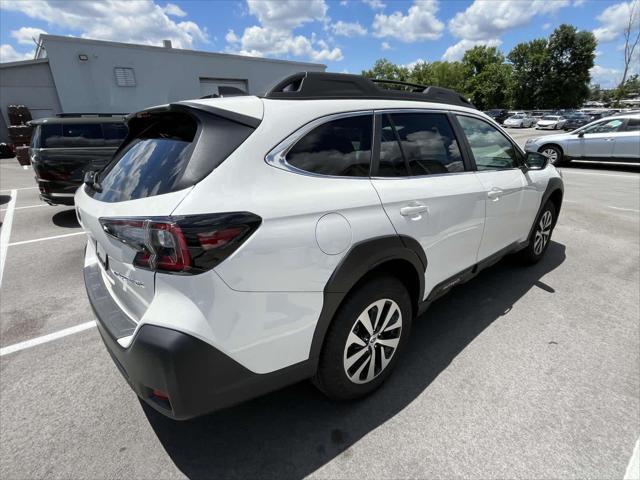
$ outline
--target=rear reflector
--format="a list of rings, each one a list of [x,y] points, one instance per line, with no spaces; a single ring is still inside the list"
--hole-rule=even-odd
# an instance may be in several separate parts
[[[234,252],[260,225],[262,218],[247,212],[172,217],[129,218],[99,218],[104,232],[135,250],[136,254],[133,262],[135,266],[145,269],[172,273],[191,274],[199,273],[213,268]]]
[[[156,389],[155,388],[152,392],[152,396],[160,400],[167,401],[169,401],[169,397],[168,394],[160,390]]]

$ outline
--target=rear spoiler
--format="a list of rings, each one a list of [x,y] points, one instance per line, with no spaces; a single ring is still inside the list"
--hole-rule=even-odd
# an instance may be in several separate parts
[[[128,123],[135,118],[144,118],[154,114],[169,112],[186,112],[190,109],[194,109],[206,112],[252,128],[256,128],[262,123],[260,119],[221,108],[192,101],[183,101],[175,103],[167,104],[147,109],[130,114],[124,120]]]

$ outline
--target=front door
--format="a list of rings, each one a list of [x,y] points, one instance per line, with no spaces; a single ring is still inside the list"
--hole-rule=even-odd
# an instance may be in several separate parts
[[[447,115],[443,113],[415,112],[382,114],[378,117],[380,125],[380,159],[372,181],[386,212],[398,234],[412,237],[420,243],[426,254],[428,263],[425,275],[425,298],[434,286],[474,265],[483,230],[485,202],[484,188],[474,173],[465,168],[460,149]]]
[[[540,197],[535,185],[529,180],[521,170],[522,162],[521,156],[515,146],[505,135],[492,125],[480,118],[458,114],[456,117],[465,135],[476,165],[477,177],[485,189],[486,207],[486,214],[484,232],[478,254],[478,261],[482,260],[513,244],[525,241],[538,209]]]

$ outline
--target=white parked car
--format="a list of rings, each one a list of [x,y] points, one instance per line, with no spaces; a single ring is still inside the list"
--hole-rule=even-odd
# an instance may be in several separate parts
[[[84,266],[85,282],[101,335],[113,360],[138,396],[165,415],[175,419],[190,418],[310,377],[330,398],[349,399],[366,395],[383,384],[408,343],[412,321],[435,299],[505,255],[517,251],[526,261],[537,262],[546,252],[562,204],[563,182],[557,170],[539,152],[527,154],[492,120],[454,92],[432,86],[419,93],[390,91],[360,76],[322,73],[299,73],[282,81],[263,97],[247,96],[175,102],[130,115],[128,137],[104,171],[87,175],[75,198],[77,216],[88,237]]]
[[[512,116],[505,120],[503,124],[504,127],[508,127],[529,128],[533,126],[536,122],[534,118],[524,113],[520,113]]]
[[[544,115],[536,124],[536,129],[562,129],[567,121],[564,117],[555,115]]]
[[[548,157],[553,164],[558,165],[574,160],[608,161],[640,163],[640,113],[622,114],[597,120],[571,132],[526,140],[525,149],[530,152],[539,152]]]

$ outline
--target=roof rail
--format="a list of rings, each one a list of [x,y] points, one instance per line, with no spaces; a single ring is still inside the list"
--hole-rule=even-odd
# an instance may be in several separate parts
[[[372,80],[359,75],[318,72],[299,72],[280,81],[265,94],[263,98],[276,99],[306,100],[313,99],[382,99],[433,102],[475,108],[472,103],[455,91],[440,87],[421,85],[391,80]],[[395,84],[412,87],[412,91],[405,91],[379,88],[376,84]]]
[[[122,116],[126,116],[128,113],[98,113],[84,112],[82,113],[59,113],[54,116],[57,117],[62,118],[75,117],[105,117]]]

